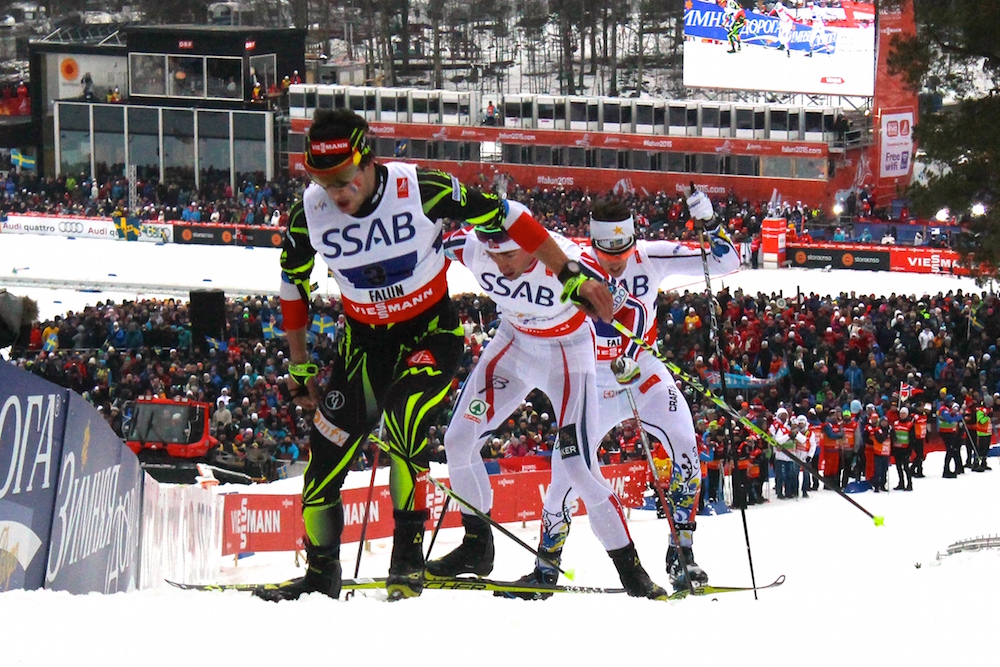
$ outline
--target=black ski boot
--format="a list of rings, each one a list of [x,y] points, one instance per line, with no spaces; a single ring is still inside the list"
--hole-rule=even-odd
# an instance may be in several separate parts
[[[634,597],[643,597],[651,599],[664,600],[669,597],[666,590],[652,581],[642,566],[635,548],[634,543],[630,542],[627,546],[608,552],[619,574],[620,580],[628,595]]]
[[[335,599],[339,598],[342,581],[342,570],[339,558],[339,545],[324,549],[306,546],[308,564],[305,576],[288,581],[272,588],[256,590],[252,594],[259,598],[274,602],[289,600],[296,600],[302,595],[310,593],[321,593]]]
[[[677,546],[669,545],[666,555],[666,568],[671,584],[675,591],[688,590],[688,575],[696,588],[697,587],[708,583],[708,577],[704,570],[695,562],[691,546],[680,547],[687,569],[687,575],[683,570]]]
[[[559,571],[551,568],[536,565],[535,569],[530,573],[517,579],[514,583],[527,584],[537,584],[554,585],[558,583]],[[503,592],[497,591],[493,593],[495,597],[503,597],[511,599],[538,600],[543,600],[547,599],[553,595],[552,593],[534,592],[517,592],[509,591]]]
[[[388,577],[386,581],[386,588],[390,601],[419,596],[422,592],[424,572],[424,560],[422,548],[425,523],[429,517],[429,510],[408,511],[395,509],[393,513],[395,524],[393,539],[393,544]]]
[[[532,572],[518,579],[516,583],[533,584],[554,584],[558,583],[561,554],[570,529],[570,518],[569,513],[565,511],[560,514],[551,514],[543,511],[543,527],[538,552],[544,558],[536,558],[536,566]],[[495,597],[503,597],[530,600],[543,600],[551,597],[552,593],[533,592],[494,592]]]
[[[438,559],[426,562],[426,573],[429,578],[438,577],[452,577],[462,574],[474,574],[480,576],[487,576],[492,572],[494,564],[494,547],[490,523],[475,515],[462,514],[462,521],[465,531],[465,535],[461,544],[451,552]]]

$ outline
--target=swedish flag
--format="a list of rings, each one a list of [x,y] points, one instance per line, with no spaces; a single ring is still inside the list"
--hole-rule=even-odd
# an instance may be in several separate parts
[[[136,241],[139,239],[140,231],[137,224],[139,219],[133,217],[129,217],[122,215],[114,218],[113,219],[120,238],[129,241]]]
[[[221,341],[213,337],[205,335],[205,338],[210,348],[221,352],[225,352],[228,350],[228,346],[225,341]]]
[[[32,170],[36,169],[36,162],[35,158],[24,154],[17,149],[11,149],[10,153],[11,155],[11,163],[23,170],[25,169]]]
[[[312,320],[310,330],[315,333],[320,334],[325,334],[329,335],[333,333],[335,325],[333,318],[326,315],[314,314]]]
[[[58,337],[57,333],[53,332],[48,337],[45,341],[43,345],[43,351],[50,352],[55,351],[59,349]]]
[[[270,340],[277,337],[284,337],[284,332],[273,323],[266,323],[262,325],[263,334],[265,339]]]

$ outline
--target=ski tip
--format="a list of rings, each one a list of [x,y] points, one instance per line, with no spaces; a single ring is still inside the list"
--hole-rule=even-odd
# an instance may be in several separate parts
[[[571,581],[575,581],[576,574],[575,569],[568,569],[563,571],[564,576]]]
[[[883,526],[885,521],[884,516],[876,515],[872,517],[874,518],[873,519],[875,526]]]

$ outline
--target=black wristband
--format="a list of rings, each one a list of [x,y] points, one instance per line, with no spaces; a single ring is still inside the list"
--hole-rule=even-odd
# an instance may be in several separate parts
[[[582,269],[579,263],[575,260],[568,260],[557,276],[560,283],[564,284],[572,278],[582,273]]]

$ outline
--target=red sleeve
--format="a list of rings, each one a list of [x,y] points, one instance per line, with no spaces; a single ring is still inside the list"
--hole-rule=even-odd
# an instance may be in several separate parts
[[[522,212],[507,228],[510,237],[519,244],[522,248],[530,253],[534,253],[549,236],[547,230],[532,216],[527,212]]]

